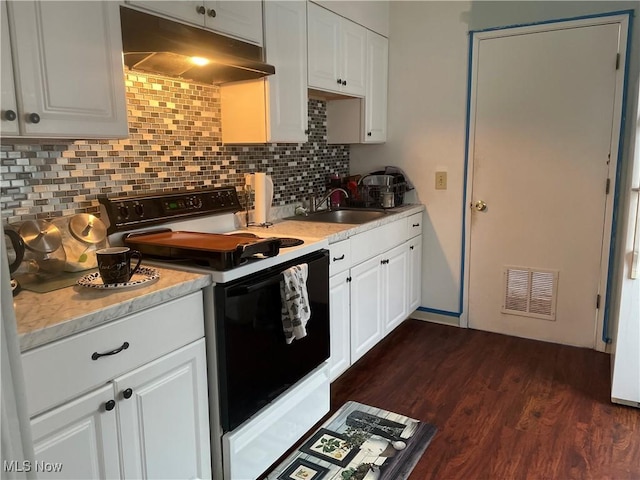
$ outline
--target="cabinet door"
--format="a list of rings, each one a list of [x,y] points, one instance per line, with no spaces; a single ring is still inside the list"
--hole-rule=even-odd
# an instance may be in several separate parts
[[[126,3],[143,8],[156,13],[202,27],[205,23],[205,16],[206,12],[203,8],[203,0],[162,1],[156,0],[147,1],[143,0],[127,0]]]
[[[16,67],[15,78],[20,109],[18,116],[22,135],[35,137],[94,138],[127,137],[127,122],[118,2],[61,2],[21,1],[8,4],[12,38],[12,50]]]
[[[382,274],[381,256],[377,256],[356,266],[351,269],[351,360],[353,364],[360,358],[382,338],[382,331],[383,325],[382,321],[383,309]]]
[[[361,26],[345,19],[341,19],[341,40],[340,44],[341,52],[341,63],[340,74],[342,78],[342,87],[341,91],[346,94],[358,96],[364,96],[367,82],[367,70],[366,66],[367,54],[366,48],[367,30]]]
[[[331,277],[329,282],[330,294],[330,336],[331,344],[329,364],[330,372],[330,380],[333,381],[346,370],[351,366],[350,357],[350,280],[349,271],[345,271]]]
[[[408,260],[408,309],[407,313],[409,314],[418,308],[421,304],[422,280],[422,234],[409,240],[407,248],[409,257]]]
[[[118,378],[114,381],[120,417],[124,472],[126,478],[160,479],[165,478],[211,478],[206,364],[204,338]]]
[[[384,297],[384,334],[387,334],[403,321],[407,318],[407,306],[408,284],[407,278],[408,264],[408,251],[407,246],[403,244],[381,255],[385,263],[383,266],[383,287],[382,289]]]
[[[308,117],[307,70],[307,51],[306,2],[281,1],[283,2],[270,1],[265,3],[265,45],[267,62],[275,66],[276,74],[267,78],[269,102],[268,117],[269,142],[306,142],[308,138],[307,131]]]
[[[2,2],[0,6],[1,33],[0,54],[1,52],[0,76],[0,86],[1,92],[0,103],[0,134],[5,135],[17,135],[19,131],[17,117],[13,118],[11,112],[16,116],[18,111],[17,107],[13,74],[13,70],[8,21],[7,15],[6,2]]]
[[[221,1],[205,0],[204,4],[206,12],[205,17],[205,26],[210,29],[226,34],[234,36],[258,45],[263,45],[263,31],[262,2],[253,0],[239,1]],[[171,3],[180,3],[178,2],[168,2]]]
[[[327,10],[312,3],[308,3],[307,7],[308,23],[308,84],[310,88],[317,88],[323,90],[339,92],[342,88],[340,74],[340,17]]]
[[[365,128],[363,139],[365,143],[385,142],[387,138],[387,119],[388,55],[388,39],[367,30],[367,86],[365,100]]]
[[[56,464],[62,464],[61,471],[46,473],[45,478],[50,479],[121,479],[116,409],[106,410],[105,403],[114,399],[112,386],[108,385],[32,419],[31,423],[36,462],[51,462],[52,469],[56,470]]]

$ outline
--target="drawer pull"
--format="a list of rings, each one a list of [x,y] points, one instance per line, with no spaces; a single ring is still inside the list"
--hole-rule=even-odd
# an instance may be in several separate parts
[[[126,388],[122,393],[122,394],[125,399],[129,399],[132,396],[133,392],[131,388]]]
[[[420,223],[416,223],[412,224],[412,227],[416,227],[420,226]]]
[[[91,356],[92,360],[96,360],[104,356],[109,356],[117,354],[124,350],[125,350],[129,347],[129,343],[125,341],[122,346],[116,349],[109,352],[103,353],[94,352]]]
[[[345,256],[345,254],[341,254],[343,255],[339,257],[333,257],[333,261],[335,262],[336,261],[344,260]]]
[[[105,409],[106,411],[110,411],[114,409],[116,404],[114,400],[110,400],[106,402],[105,403]]]
[[[410,248],[410,250],[414,250],[414,245],[411,245]]]

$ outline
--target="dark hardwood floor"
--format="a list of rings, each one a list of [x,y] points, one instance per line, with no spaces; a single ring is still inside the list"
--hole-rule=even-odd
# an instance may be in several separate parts
[[[439,431],[412,473],[409,479],[640,479],[640,410],[610,403],[610,356],[595,351],[428,323],[416,320],[408,320],[332,384],[332,413],[349,399],[399,413],[436,425]]]

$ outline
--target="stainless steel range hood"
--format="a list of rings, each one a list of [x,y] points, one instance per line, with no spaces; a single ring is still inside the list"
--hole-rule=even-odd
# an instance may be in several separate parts
[[[144,13],[125,7],[120,7],[124,61],[129,68],[157,74],[208,83],[218,84],[260,78],[275,73],[275,68],[262,61],[262,48],[257,46],[208,31]],[[206,59],[210,63],[200,66],[195,63],[198,59]]]

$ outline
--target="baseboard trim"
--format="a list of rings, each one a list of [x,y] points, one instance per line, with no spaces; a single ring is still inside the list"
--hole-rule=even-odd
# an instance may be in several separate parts
[[[437,313],[421,311],[422,310],[415,310],[410,316],[410,318],[416,319],[424,321],[446,325],[459,327],[459,318],[451,316],[438,314]]]

